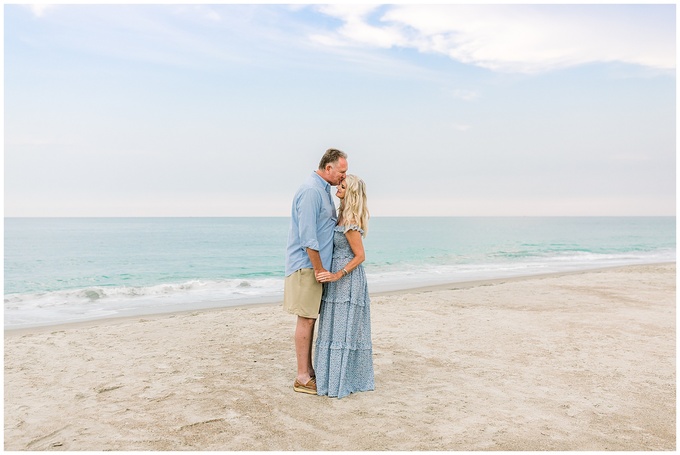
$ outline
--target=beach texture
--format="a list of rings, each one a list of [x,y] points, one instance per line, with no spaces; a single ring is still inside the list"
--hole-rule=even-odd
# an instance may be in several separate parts
[[[293,337],[295,320],[275,304],[93,322],[75,325],[5,332],[4,409],[4,450],[298,450],[676,450],[676,279],[674,263],[451,285],[372,296],[372,324],[376,391],[353,394],[340,400],[296,393],[291,389],[296,370]]]

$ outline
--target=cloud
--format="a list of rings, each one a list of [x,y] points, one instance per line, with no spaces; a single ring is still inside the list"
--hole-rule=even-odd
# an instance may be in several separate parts
[[[474,91],[461,89],[456,89],[452,91],[451,90],[451,95],[456,98],[466,101],[470,101],[475,99],[478,98],[478,93]]]
[[[337,30],[338,38],[321,35],[312,35],[312,39],[320,43],[335,46],[346,45],[351,42],[368,44],[372,46],[387,48],[395,46],[407,46],[408,44],[403,38],[401,29],[396,26],[375,26],[368,23],[370,15],[379,10],[379,7],[372,5],[348,4],[336,4],[317,7],[318,11],[326,15],[340,19],[344,24]]]
[[[319,12],[340,20],[341,24],[329,35],[313,37],[316,42],[329,45],[413,48],[424,53],[444,54],[457,61],[503,72],[534,73],[598,62],[620,62],[667,70],[675,69],[675,5],[395,5],[384,7],[349,5],[336,5],[318,8]]]
[[[208,6],[200,5],[177,5],[174,9],[174,13],[178,15],[185,15],[191,17],[195,17],[201,20],[205,20],[211,22],[222,22],[222,16],[214,9]]]
[[[48,4],[30,4],[32,5],[28,5],[31,10],[36,17],[43,17],[45,13],[46,10],[52,8],[56,5]]]
[[[217,62],[243,62],[250,58],[217,38],[217,30],[230,30],[216,7],[198,5],[72,4],[59,6],[60,17],[54,19],[53,24],[61,29],[60,33],[55,33],[49,45],[55,49],[68,49],[96,56],[94,62],[103,57],[127,61],[141,62],[175,67],[194,68],[213,65]],[[30,9],[37,15],[42,14],[45,21],[53,19],[38,10]],[[242,12],[243,8],[234,8],[234,16]]]
[[[454,123],[453,126],[454,129],[458,131],[463,132],[468,131],[471,127],[471,125],[466,124]]]

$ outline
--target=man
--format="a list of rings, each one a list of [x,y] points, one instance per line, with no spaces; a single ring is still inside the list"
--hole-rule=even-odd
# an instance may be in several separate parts
[[[316,394],[315,373],[312,364],[312,341],[315,323],[319,313],[323,288],[316,278],[316,274],[330,270],[333,248],[333,234],[337,219],[336,211],[330,191],[330,186],[337,186],[345,179],[348,166],[346,153],[336,149],[328,149],[323,156],[316,171],[300,187],[295,194],[292,205],[292,214],[287,247],[284,289],[284,309],[290,313],[297,315],[295,335],[295,345],[297,361],[297,375],[293,387],[296,392]]]

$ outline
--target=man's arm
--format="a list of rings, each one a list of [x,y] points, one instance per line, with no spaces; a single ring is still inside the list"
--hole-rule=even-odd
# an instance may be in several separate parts
[[[303,248],[309,256],[315,275],[326,271],[322,263],[319,252],[319,243],[317,239],[317,214],[321,207],[321,201],[317,194],[312,190],[308,190],[301,194],[298,205],[299,233],[301,244]]]
[[[307,248],[306,251],[311,261],[314,270],[315,276],[319,273],[327,271],[323,267],[319,252],[310,248]]]

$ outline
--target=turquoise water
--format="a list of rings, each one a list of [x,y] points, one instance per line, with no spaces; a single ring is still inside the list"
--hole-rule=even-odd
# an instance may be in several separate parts
[[[284,218],[5,218],[5,233],[5,328],[11,328],[132,314],[139,314],[281,300],[283,285],[285,244],[289,219]],[[675,261],[675,217],[551,217],[485,218],[464,217],[438,218],[385,218],[372,218],[365,244],[367,256],[365,265],[371,292],[449,282],[584,269],[618,265]]]

